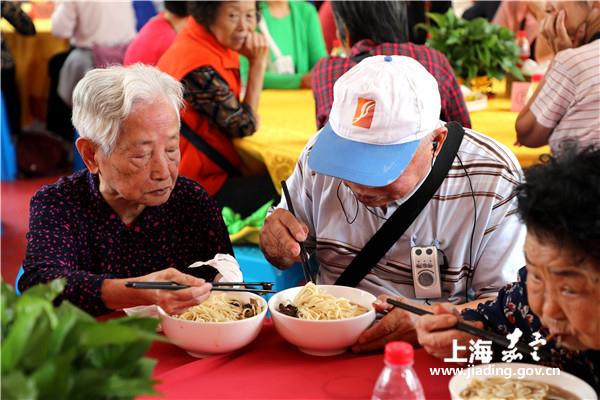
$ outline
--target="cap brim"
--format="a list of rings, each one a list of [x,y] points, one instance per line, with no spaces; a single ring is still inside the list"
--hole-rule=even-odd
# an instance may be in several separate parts
[[[403,144],[389,145],[376,145],[363,143],[342,138],[333,131],[328,122],[322,129],[309,155],[308,162],[309,167],[318,173],[367,186],[379,187],[388,185],[400,176],[412,159],[421,141],[418,140]]]

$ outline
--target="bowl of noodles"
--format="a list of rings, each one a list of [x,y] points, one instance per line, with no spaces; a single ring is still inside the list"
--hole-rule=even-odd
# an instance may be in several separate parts
[[[295,345],[304,353],[321,356],[328,356],[343,353],[350,346],[354,344],[362,332],[370,326],[376,317],[372,304],[377,299],[373,295],[360,289],[342,286],[328,285],[316,285],[309,283],[302,287],[296,287],[285,290],[273,295],[269,301],[269,307],[274,325],[279,334],[289,342]]]
[[[202,303],[192,307],[180,315],[170,315],[159,307],[159,312],[163,331],[172,343],[184,349],[192,356],[201,358],[217,354],[228,353],[240,349],[254,340],[261,330],[267,310],[267,303],[263,298],[255,294],[246,292],[224,293],[213,292],[207,300]]]
[[[474,367],[466,368],[452,378],[449,384],[449,389],[453,400],[495,399],[502,400],[519,400],[523,399],[534,400],[597,400],[598,398],[593,388],[581,379],[561,370],[540,365],[521,363],[496,363],[492,364],[482,364]]]

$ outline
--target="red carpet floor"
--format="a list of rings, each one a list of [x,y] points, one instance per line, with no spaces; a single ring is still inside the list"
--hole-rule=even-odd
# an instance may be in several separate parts
[[[51,178],[47,178],[27,180],[20,180],[9,182],[2,182],[0,186],[0,206],[1,210],[0,217],[2,223],[0,263],[2,279],[13,285],[19,269],[24,257],[26,248],[26,234],[28,229],[29,215],[29,203],[30,199],[40,187],[46,184],[55,182],[58,178],[55,177]]]

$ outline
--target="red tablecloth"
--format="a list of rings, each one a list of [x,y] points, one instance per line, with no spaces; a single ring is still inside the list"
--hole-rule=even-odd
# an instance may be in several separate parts
[[[175,399],[188,398],[217,399],[323,399],[327,398],[362,399],[370,398],[376,380],[383,366],[383,353],[365,355],[348,353],[330,357],[318,357],[304,354],[277,334],[270,320],[267,320],[259,336],[248,346],[235,353],[203,359],[194,358],[175,346],[163,343],[155,343],[147,356],[159,360],[153,375],[160,383],[155,388],[161,393],[161,397],[145,397],[154,399],[161,398]],[[450,376],[430,376],[429,367],[449,367],[453,366],[430,356],[424,350],[416,350],[415,355],[415,368],[424,388],[427,399],[449,399],[448,383]]]

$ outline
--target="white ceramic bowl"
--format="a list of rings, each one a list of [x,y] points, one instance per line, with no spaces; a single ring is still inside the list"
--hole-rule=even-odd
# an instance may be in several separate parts
[[[449,383],[449,389],[451,394],[452,400],[459,400],[463,399],[459,395],[468,385],[474,379],[482,380],[493,377],[517,378],[522,377],[523,379],[550,384],[568,391],[582,399],[589,400],[599,400],[593,388],[581,379],[561,370],[555,375],[548,373],[545,366],[522,363],[495,363],[493,364],[483,364],[468,368],[472,370],[470,376],[466,374],[467,368],[460,374],[454,376]]]
[[[319,285],[319,288],[337,297],[343,297],[356,304],[367,308],[368,312],[358,316],[340,320],[318,321],[304,320],[286,315],[278,311],[279,304],[288,300],[292,301],[302,287],[296,287],[284,290],[273,295],[268,303],[274,325],[281,336],[307,354],[323,356],[336,355],[344,352],[347,348],[355,343],[360,334],[370,326],[376,317],[372,304],[377,299],[373,295],[360,289],[342,286],[328,285]]]
[[[199,322],[183,320],[172,317],[159,307],[159,311],[163,332],[173,344],[184,349],[192,356],[201,358],[216,354],[221,354],[231,352],[241,348],[253,341],[261,330],[267,310],[267,303],[263,298],[253,293],[241,292],[228,294],[229,297],[241,300],[245,303],[249,303],[251,299],[255,299],[262,308],[262,312],[256,316],[238,321],[224,322]]]

